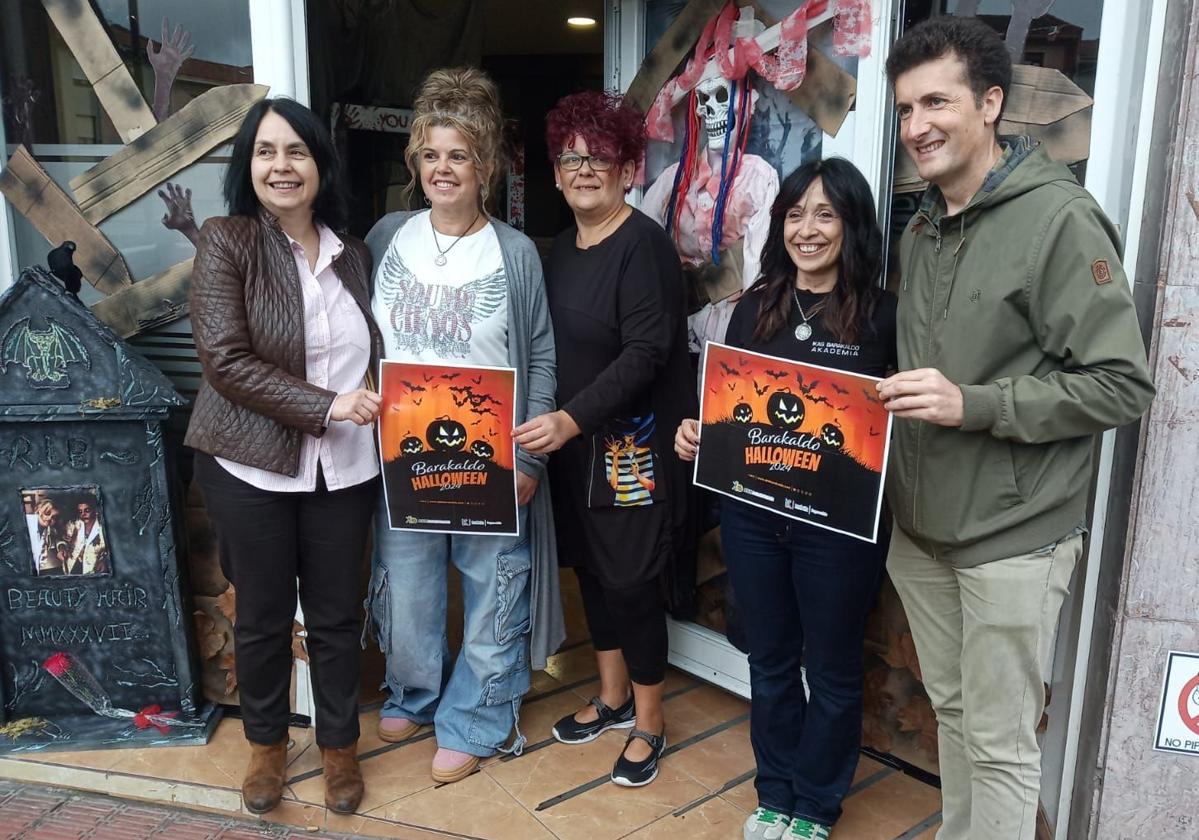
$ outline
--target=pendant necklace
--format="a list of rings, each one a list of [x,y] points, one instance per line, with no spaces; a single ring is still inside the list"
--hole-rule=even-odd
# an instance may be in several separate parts
[[[445,249],[441,249],[437,235],[437,231],[432,221],[432,215],[430,212],[430,224],[433,234],[436,248],[438,252],[438,256],[434,258],[434,264],[439,267],[444,267],[447,263],[447,253],[471,230],[481,214],[480,210],[463,233],[456,237],[452,243]]]
[[[795,287],[792,288],[793,294],[798,312],[802,320],[801,324],[797,325],[794,331],[794,335],[797,340],[803,342],[809,340],[813,334],[813,329],[808,322],[813,317],[818,313],[824,303],[823,299],[814,306],[811,314],[805,314],[797,293]]]

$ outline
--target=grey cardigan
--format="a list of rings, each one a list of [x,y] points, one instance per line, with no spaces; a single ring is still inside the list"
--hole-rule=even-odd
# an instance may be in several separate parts
[[[556,378],[556,352],[540,258],[533,243],[526,236],[505,224],[492,219],[491,223],[499,241],[508,286],[508,364],[517,370],[517,393],[525,395],[524,404],[515,406],[514,422],[518,425],[531,417],[555,410]],[[566,636],[560,594],[556,544],[545,456],[533,455],[517,448],[517,466],[522,472],[539,479],[539,486],[528,508],[528,534],[532,559],[530,660],[533,670],[545,669],[547,658],[555,652]],[[420,211],[388,213],[374,225],[365,239],[373,257],[375,266],[379,266],[394,236],[405,223]]]

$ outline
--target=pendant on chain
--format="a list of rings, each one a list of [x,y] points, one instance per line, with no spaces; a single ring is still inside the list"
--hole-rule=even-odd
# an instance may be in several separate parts
[[[796,339],[799,341],[807,341],[813,335],[813,329],[808,323],[804,322],[795,328],[794,334]]]
[[[436,266],[441,267],[445,266],[447,262],[447,258],[444,254],[440,254],[434,258],[434,262]]]

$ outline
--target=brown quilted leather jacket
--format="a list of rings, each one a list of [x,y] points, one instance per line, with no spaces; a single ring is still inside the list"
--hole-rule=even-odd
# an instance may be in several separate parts
[[[243,464],[291,476],[298,473],[301,435],[322,436],[323,422],[336,393],[307,383],[302,295],[294,254],[274,215],[260,210],[258,217],[237,216],[209,218],[202,228],[190,285],[190,316],[203,375],[185,439],[186,446]],[[335,272],[363,312],[372,336],[373,349],[370,370],[374,370],[383,343],[371,315],[369,291],[372,263],[368,249],[359,239],[341,235],[345,248],[332,264]]]

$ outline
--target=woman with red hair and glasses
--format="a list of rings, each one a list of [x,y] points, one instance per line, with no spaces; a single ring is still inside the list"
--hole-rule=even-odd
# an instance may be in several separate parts
[[[601,690],[588,706],[556,723],[552,733],[562,743],[588,743],[610,728],[634,728],[611,773],[614,783],[636,787],[653,781],[665,743],[661,693],[668,654],[662,577],[686,539],[689,483],[684,465],[670,454],[672,429],[693,409],[695,395],[686,342],[685,293],[677,251],[661,226],[624,202],[645,147],[643,115],[615,95],[587,91],[565,97],[547,117],[547,140],[557,183],[577,223],[556,238],[547,262],[547,291],[558,348],[557,409],[518,426],[516,441],[530,453],[555,452],[549,461],[560,563],[575,568],[598,662]]]

